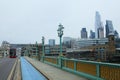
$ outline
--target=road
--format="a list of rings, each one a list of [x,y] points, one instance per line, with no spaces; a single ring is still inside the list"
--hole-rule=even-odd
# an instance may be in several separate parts
[[[7,80],[8,77],[15,62],[16,58],[2,58],[0,61],[0,80]]]

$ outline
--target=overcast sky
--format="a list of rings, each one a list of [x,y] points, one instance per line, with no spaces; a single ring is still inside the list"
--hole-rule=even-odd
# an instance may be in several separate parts
[[[57,44],[59,41],[57,31],[59,23],[62,23],[65,28],[63,37],[67,37],[66,36],[77,38],[80,37],[80,32],[81,28],[86,27],[89,34],[90,31],[88,30],[93,29],[91,30],[95,31],[95,25],[94,27],[95,21],[95,12],[98,11],[100,13],[103,24],[105,25],[106,18],[108,20],[112,20],[113,22],[114,29],[118,29],[117,30],[120,34],[120,0],[0,0],[0,43],[4,40],[5,40],[11,43],[35,43],[36,41],[39,43],[43,42],[41,40],[42,36],[44,36],[46,40],[46,43],[48,43],[48,39],[56,39]]]

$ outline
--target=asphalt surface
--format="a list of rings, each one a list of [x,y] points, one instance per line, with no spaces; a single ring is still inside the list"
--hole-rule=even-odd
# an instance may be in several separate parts
[[[0,80],[7,80],[8,77],[15,62],[16,58],[3,58],[1,59],[0,60]]]

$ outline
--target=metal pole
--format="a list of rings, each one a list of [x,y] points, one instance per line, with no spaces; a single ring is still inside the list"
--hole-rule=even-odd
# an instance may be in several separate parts
[[[36,52],[36,60],[37,58],[37,53],[38,55],[37,50],[37,40],[36,42],[36,46],[35,44]]]
[[[62,55],[62,35],[60,38],[60,58]]]
[[[44,59],[44,37],[42,37],[42,55],[41,60],[43,63]]]
[[[60,53],[58,59],[59,57],[59,65],[61,69],[62,67],[62,56],[63,58],[62,49],[62,42],[63,30],[64,29],[63,25],[59,24],[59,27],[57,31],[58,31],[58,37],[60,37]]]
[[[61,35],[60,38],[60,53],[58,59],[59,57],[59,65],[61,69],[62,67],[62,39],[61,41],[62,37]]]
[[[42,54],[44,57],[44,37],[42,37],[43,39],[42,40],[43,50],[43,54]]]

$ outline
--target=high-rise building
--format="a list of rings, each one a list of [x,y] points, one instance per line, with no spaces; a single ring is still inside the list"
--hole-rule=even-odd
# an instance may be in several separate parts
[[[106,37],[110,36],[108,35],[112,33],[113,35],[114,32],[113,25],[111,20],[106,20],[106,26],[105,24],[106,30]]]
[[[119,38],[119,32],[118,34],[117,30],[115,30],[114,33],[115,38]]]
[[[71,48],[71,42],[72,38],[70,37],[63,37],[63,45],[67,47],[67,48]]]
[[[88,37],[87,33],[86,28],[82,28],[81,33],[81,38],[88,38]]]
[[[51,46],[55,46],[55,39],[49,39],[49,45]]]
[[[93,39],[95,38],[95,31],[94,33],[91,29],[90,32],[90,37],[88,38]]]
[[[103,38],[104,36],[104,30],[103,25],[101,21],[101,17],[98,11],[96,11],[95,20],[95,38]]]
[[[104,38],[104,28],[102,23],[101,22],[101,27],[98,28],[98,38]]]

